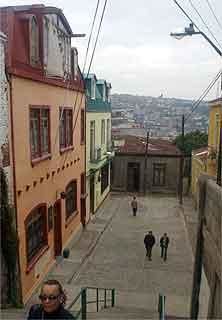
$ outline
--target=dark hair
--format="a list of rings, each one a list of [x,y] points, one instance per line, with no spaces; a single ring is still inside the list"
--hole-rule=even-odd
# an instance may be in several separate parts
[[[63,307],[66,303],[67,298],[66,294],[59,281],[58,281],[54,279],[51,279],[47,280],[43,282],[41,290],[42,290],[45,285],[55,285],[57,286],[59,290],[59,294],[61,298],[61,305],[63,305]]]

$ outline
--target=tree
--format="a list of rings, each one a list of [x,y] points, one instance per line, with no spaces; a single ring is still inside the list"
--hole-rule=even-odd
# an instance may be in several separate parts
[[[178,148],[182,151],[184,151],[184,154],[188,156],[191,156],[192,151],[199,148],[204,147],[208,145],[208,137],[207,133],[201,132],[198,130],[187,133],[187,134],[184,135],[184,145],[183,147],[182,138],[182,134],[178,135],[174,141],[174,142]]]

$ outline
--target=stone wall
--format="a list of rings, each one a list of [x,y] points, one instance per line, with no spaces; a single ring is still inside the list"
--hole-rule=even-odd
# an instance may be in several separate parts
[[[221,294],[222,277],[221,268],[222,255],[221,254],[221,232],[222,226],[221,222],[222,212],[222,188],[216,184],[216,182],[211,178],[207,176],[201,176],[199,180],[199,213],[198,230],[196,250],[194,270],[193,287],[191,311],[191,317],[194,318],[197,313],[198,315],[199,295],[201,280],[202,269],[203,267],[208,281],[210,292],[210,296],[208,306],[208,319],[222,319]]]

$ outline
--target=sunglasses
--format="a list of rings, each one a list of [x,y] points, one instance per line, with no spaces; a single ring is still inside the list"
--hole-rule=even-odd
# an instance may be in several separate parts
[[[53,295],[48,295],[50,296],[44,295],[39,295],[39,299],[42,301],[47,301],[45,300],[53,301],[57,299],[59,299],[57,298],[61,295],[55,295],[57,296]]]

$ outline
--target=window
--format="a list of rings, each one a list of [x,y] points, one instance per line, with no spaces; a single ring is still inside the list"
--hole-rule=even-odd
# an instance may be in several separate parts
[[[47,66],[48,62],[49,50],[49,19],[46,17],[44,17],[43,30],[43,41],[44,57],[44,66]]]
[[[83,172],[81,175],[81,194],[85,194],[85,175]]]
[[[45,204],[37,207],[32,211],[31,212],[27,218],[25,224],[26,235],[27,255],[27,259],[28,263],[30,263],[32,259],[36,256],[43,247],[47,245],[47,232],[46,213],[47,211],[46,206]]]
[[[101,194],[103,193],[108,186],[109,182],[109,164],[106,164],[106,165],[102,167],[101,172]]]
[[[93,77],[91,80],[91,99],[95,99],[96,97],[96,87],[95,80]]]
[[[220,133],[219,135],[220,131],[220,124],[219,126],[220,122],[220,118],[218,112],[215,116],[215,147],[216,149],[219,148],[219,139]]]
[[[95,158],[95,121],[90,121],[90,160],[94,160]]]
[[[49,113],[49,109],[44,107],[31,107],[30,112],[30,131],[31,153],[31,157],[32,159],[44,157],[44,156],[49,154],[50,152],[50,132]]]
[[[107,138],[107,150],[110,150],[111,148],[111,132],[110,119],[107,119],[107,136],[106,134]]]
[[[65,149],[70,147],[73,146],[73,110],[69,108],[62,108],[60,111],[60,149]]]
[[[66,188],[66,219],[67,219],[72,215],[77,212],[77,182],[75,181],[73,181],[69,183],[69,184]]]
[[[48,232],[52,230],[53,228],[53,206],[50,206],[48,209]]]
[[[101,143],[102,145],[105,144],[105,122],[104,118],[101,122]]]
[[[73,79],[77,79],[78,73],[78,52],[76,48],[71,48],[71,61],[72,73]]]
[[[85,141],[85,114],[84,110],[81,110],[81,143],[83,144]]]
[[[166,164],[153,164],[153,186],[164,186],[165,184],[165,176],[166,168]]]
[[[36,65],[39,63],[39,32],[38,25],[37,21],[35,17],[32,17],[30,21],[30,63],[35,66]]]

